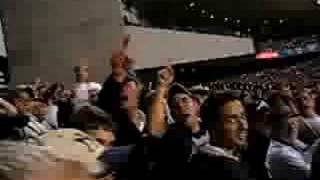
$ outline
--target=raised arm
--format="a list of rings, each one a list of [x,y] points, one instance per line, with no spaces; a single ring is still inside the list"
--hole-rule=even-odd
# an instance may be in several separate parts
[[[0,106],[2,106],[6,111],[9,116],[14,116],[18,114],[17,108],[13,105],[2,98],[0,98]]]
[[[149,133],[153,136],[161,137],[166,131],[167,127],[167,124],[165,120],[166,103],[166,98],[167,92],[171,83],[173,82],[174,78],[174,72],[172,68],[171,67],[167,67],[167,68],[160,70],[158,74],[158,82],[156,95],[152,102],[151,107],[149,113],[150,123],[148,129],[149,127]]]

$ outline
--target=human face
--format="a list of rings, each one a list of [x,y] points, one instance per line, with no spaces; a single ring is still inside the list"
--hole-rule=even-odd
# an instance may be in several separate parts
[[[301,93],[299,97],[299,101],[304,109],[309,108],[314,108],[315,106],[315,101],[311,94],[307,92],[302,92],[304,93]]]
[[[232,101],[228,102],[223,106],[222,110],[223,136],[223,142],[225,147],[233,149],[233,148],[245,146],[247,143],[248,129],[248,125],[245,113],[245,110],[241,102],[237,100]]]
[[[101,128],[97,129],[99,130],[92,130],[88,131],[88,134],[95,138],[97,142],[106,147],[111,147],[113,142],[115,141],[115,139],[114,135],[112,131],[108,131]]]
[[[35,101],[35,102],[32,103],[33,110],[33,114],[41,119],[43,119],[47,116],[48,112],[48,106],[44,103]]]
[[[88,81],[89,76],[88,69],[87,67],[81,67],[80,66],[79,71],[76,72],[76,77],[77,81],[81,82],[85,82]]]
[[[280,93],[284,95],[285,96],[292,97],[292,92],[289,85],[285,84],[281,85],[280,89]]]
[[[181,94],[176,94],[173,98],[173,110],[175,115],[179,118],[185,118],[190,116],[194,114],[193,100],[189,95],[180,93]]]
[[[23,100],[28,100],[26,101],[31,100],[31,98],[29,94],[25,92],[19,92],[19,98],[21,98]]]

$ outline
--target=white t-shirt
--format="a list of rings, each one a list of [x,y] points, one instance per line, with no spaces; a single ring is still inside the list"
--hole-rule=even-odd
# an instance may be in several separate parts
[[[75,99],[82,100],[89,100],[90,94],[92,91],[95,92],[99,92],[102,88],[102,87],[99,83],[93,82],[89,82],[87,83],[77,83],[74,85],[74,89],[73,89],[75,93]]]
[[[300,152],[294,148],[290,146],[274,140],[271,140],[268,150],[265,163],[268,170],[272,178],[276,179],[280,179],[301,180],[305,179],[309,176],[311,168],[310,163],[305,160],[304,154]]]
[[[312,126],[313,130],[317,131],[320,135],[320,118],[317,114],[316,116],[308,118],[304,118],[304,121],[308,123]]]

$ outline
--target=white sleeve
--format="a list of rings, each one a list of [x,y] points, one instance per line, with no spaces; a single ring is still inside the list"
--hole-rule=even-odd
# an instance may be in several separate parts
[[[51,105],[50,107],[49,105],[48,112],[46,119],[47,122],[52,128],[57,129],[58,127],[58,121],[57,119],[58,107],[54,105]]]
[[[294,179],[297,179],[298,177],[302,178],[309,177],[311,170],[311,164],[305,161],[303,156],[298,154],[297,152],[293,152],[287,151],[285,156],[284,154],[281,159],[282,159],[281,164],[282,162],[283,167],[287,167],[285,168],[288,174],[288,176],[291,176],[293,180]]]

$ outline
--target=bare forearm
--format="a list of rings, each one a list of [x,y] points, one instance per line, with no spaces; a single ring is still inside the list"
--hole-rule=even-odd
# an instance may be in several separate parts
[[[154,136],[160,136],[164,134],[166,130],[165,113],[165,105],[166,101],[165,98],[166,90],[168,90],[164,87],[159,87],[155,98],[153,101],[150,111],[150,119],[149,132]]]
[[[4,107],[4,108],[7,112],[9,116],[14,116],[18,114],[16,107],[12,105],[12,104],[8,102],[3,99],[0,99],[0,106]]]

